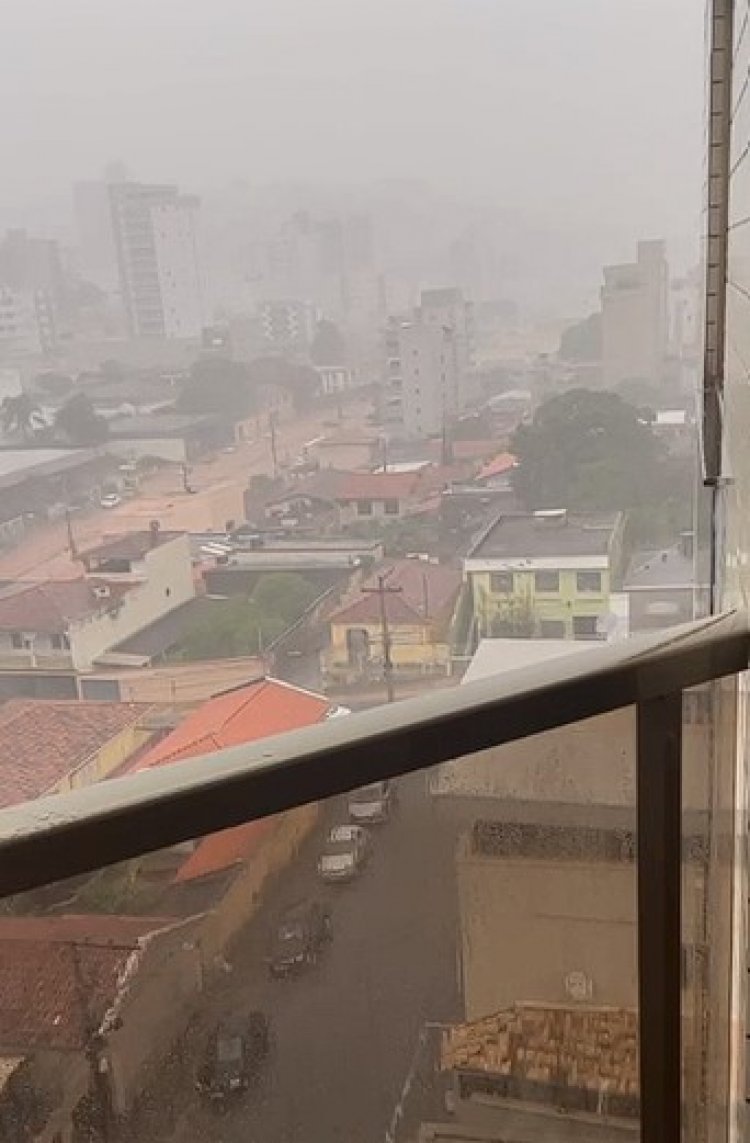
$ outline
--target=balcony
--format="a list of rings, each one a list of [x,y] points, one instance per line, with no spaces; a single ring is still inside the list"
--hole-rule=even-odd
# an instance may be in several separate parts
[[[217,1138],[216,1104],[222,1105],[221,1138],[363,1138],[398,1143],[443,1135],[471,1139],[709,1140],[730,1137],[739,1090],[741,992],[735,987],[744,881],[733,857],[744,829],[741,774],[735,764],[738,677],[748,665],[750,639],[743,616],[729,614],[660,634],[588,650],[547,664],[328,721],[316,726],[0,811],[0,890],[6,898],[7,945],[21,940],[32,985],[0,962],[0,988],[15,989],[19,1041],[0,1092],[3,1139],[205,1141]],[[259,1010],[270,1023],[270,1048],[256,1036],[249,1065],[225,1091],[215,1066],[221,1036]],[[368,841],[360,853],[334,842],[328,867],[318,863],[330,827],[351,821]],[[46,963],[35,964],[35,931],[54,931],[57,988],[45,999]],[[30,1042],[33,1020],[45,1020],[44,1002],[55,1007],[42,1052]],[[83,910],[99,914],[102,940],[77,935]],[[229,866],[211,865],[206,843],[223,847]]]

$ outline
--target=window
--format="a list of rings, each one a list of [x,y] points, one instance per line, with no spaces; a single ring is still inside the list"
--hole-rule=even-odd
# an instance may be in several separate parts
[[[399,501],[396,499],[386,499],[384,502],[384,511],[386,515],[399,515]]]
[[[600,572],[596,571],[578,571],[576,574],[576,585],[578,593],[588,592],[601,593],[602,587],[602,577]]]
[[[11,632],[10,639],[12,649],[17,650],[23,649],[24,645],[23,635],[19,632]]]
[[[565,629],[565,622],[562,620],[549,620],[543,619],[540,623],[540,637],[544,639],[564,639],[566,634]]]
[[[52,634],[50,638],[50,642],[52,650],[58,651],[63,650],[64,646],[63,640],[63,636],[59,634]]]
[[[490,574],[490,591],[497,594],[508,594],[513,592],[514,582],[513,572],[498,572]]]
[[[537,571],[535,574],[535,591],[538,593],[558,593],[560,589],[559,572],[555,571]]]
[[[371,500],[357,500],[357,514],[360,516],[368,516],[372,515],[373,509]]]
[[[573,619],[573,633],[575,638],[585,639],[590,638],[598,638],[598,616],[575,616]]]

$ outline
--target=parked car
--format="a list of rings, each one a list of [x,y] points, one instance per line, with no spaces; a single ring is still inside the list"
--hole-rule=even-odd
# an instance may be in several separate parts
[[[387,821],[391,814],[395,799],[394,787],[392,781],[380,781],[361,788],[353,792],[349,798],[349,814],[352,820],[356,822],[378,823]]]
[[[332,927],[330,915],[318,901],[307,901],[294,906],[285,913],[275,933],[268,961],[270,971],[273,976],[283,976],[293,974],[307,965],[314,964],[323,948],[332,938]]]
[[[344,824],[332,828],[328,835],[325,847],[318,861],[318,870],[322,879],[329,881],[349,881],[359,873],[366,863],[371,851],[371,841],[369,833],[364,827],[358,825]]]
[[[107,509],[111,509],[115,508],[121,504],[121,497],[116,493],[110,493],[103,495],[100,501],[100,507]]]
[[[268,1054],[270,1043],[269,1023],[266,1017],[261,1011],[254,1011],[244,1016],[234,1015],[222,1020],[208,1037],[203,1055],[196,1071],[195,1084],[198,1091],[214,1104],[222,1104],[229,1098],[246,1090]]]

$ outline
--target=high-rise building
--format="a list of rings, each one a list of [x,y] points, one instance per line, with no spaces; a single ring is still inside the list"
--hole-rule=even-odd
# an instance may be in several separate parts
[[[614,386],[626,380],[646,380],[657,384],[661,380],[668,346],[668,269],[664,242],[660,240],[638,242],[636,262],[604,266],[604,284],[601,290],[602,328],[602,370],[605,385]]]
[[[473,311],[458,288],[424,290],[412,320],[393,320],[386,333],[385,419],[390,429],[397,435],[420,437],[443,433],[471,402],[474,356]]]
[[[126,182],[109,185],[109,195],[122,296],[132,336],[148,338],[187,338],[200,336],[203,327],[200,271],[197,246],[197,219],[199,200],[193,196],[181,195],[175,186]]]
[[[84,279],[93,283],[109,295],[115,294],[119,287],[119,273],[108,184],[103,181],[78,182],[73,188],[73,198],[76,238],[77,266],[79,273]]]

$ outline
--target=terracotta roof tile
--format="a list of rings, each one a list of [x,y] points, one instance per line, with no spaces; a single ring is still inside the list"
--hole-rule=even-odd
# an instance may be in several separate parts
[[[0,631],[20,631],[59,634],[66,632],[70,624],[107,611],[120,598],[131,588],[126,584],[111,584],[102,579],[93,581],[82,578],[64,581],[20,582],[0,592]],[[108,598],[99,598],[93,588],[100,585],[109,587]]]
[[[172,732],[136,763],[132,770],[140,771],[247,742],[254,741],[323,721],[336,709],[326,698],[271,678],[262,678],[245,686],[211,699],[191,714]],[[176,881],[183,882],[221,872],[252,856],[267,835],[275,829],[278,818],[266,818],[205,837],[177,872]]]
[[[48,794],[68,774],[141,718],[150,709],[149,705],[130,703],[62,701],[25,699],[12,699],[0,706],[0,808]]]
[[[425,623],[425,612],[430,622],[442,618],[452,606],[460,589],[462,577],[458,569],[414,559],[389,562],[362,585],[370,590],[378,586],[377,574],[386,575],[387,586],[401,590],[386,595],[386,615],[394,623]],[[380,617],[380,602],[377,594],[369,590],[330,616],[331,623],[378,622]]]
[[[80,916],[0,918],[0,1051],[27,1051],[40,1048],[69,1050],[83,1047],[89,1037],[92,1024],[98,1025],[120,992],[123,970],[146,937],[175,923],[169,919],[155,918]]]

